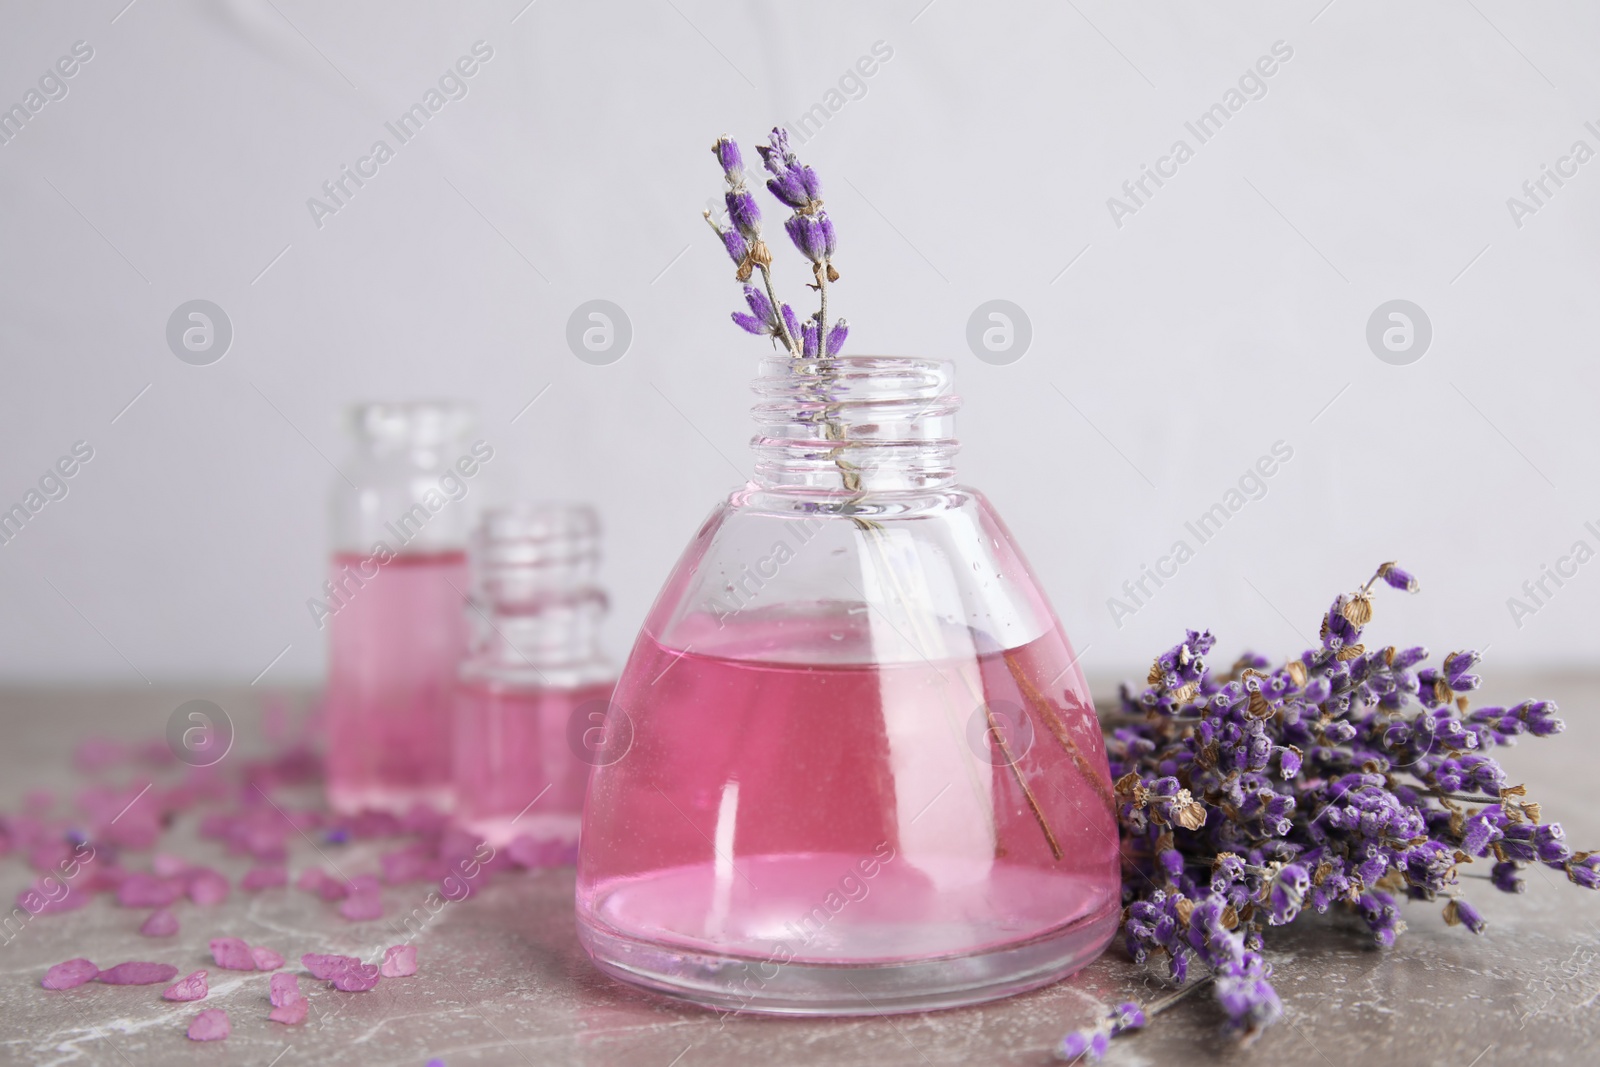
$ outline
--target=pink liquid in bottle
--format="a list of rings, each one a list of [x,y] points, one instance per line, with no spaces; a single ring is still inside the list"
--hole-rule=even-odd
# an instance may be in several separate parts
[[[552,862],[570,862],[575,854],[590,767],[605,755],[590,743],[602,734],[616,671],[599,646],[599,632],[608,601],[595,579],[600,557],[600,523],[593,509],[583,505],[543,502],[487,510],[470,538],[473,579],[473,634],[470,655],[461,663],[454,719],[455,825],[493,846],[502,848],[520,837],[531,838]]]
[[[671,978],[667,990],[725,1008],[803,1013],[921,1010],[1043,985],[1097,953],[1112,933],[1120,908],[1117,838],[1101,733],[1066,639],[1054,630],[1024,646],[965,658],[880,664],[800,664],[669,649],[642,633],[614,704],[643,711],[627,758],[595,770],[577,903],[585,937],[606,956],[641,961],[631,981],[661,965]],[[818,629],[854,645],[862,619],[858,616],[746,627],[741,643],[814,646]],[[962,956],[971,984],[928,980]],[[928,744],[930,720],[941,742]]]
[[[326,793],[336,811],[384,810],[401,813],[419,802],[445,810],[451,797],[451,697],[457,666],[468,643],[461,596],[468,587],[468,565],[464,551],[399,554],[381,566],[362,554],[340,552],[332,557],[333,581],[344,589],[343,602],[330,619],[330,675],[326,698],[328,742]],[[364,579],[358,587],[345,576],[349,573]]]
[[[583,730],[574,730],[575,721],[587,729],[590,718],[602,722],[613,687],[611,681],[572,688],[531,688],[481,680],[464,682],[456,696],[454,761],[457,786],[455,817],[457,825],[498,848],[525,834],[542,841],[576,845],[590,766],[580,756]]]

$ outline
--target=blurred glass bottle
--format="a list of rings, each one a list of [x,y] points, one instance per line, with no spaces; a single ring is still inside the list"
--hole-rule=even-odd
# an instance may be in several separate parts
[[[526,835],[544,847],[543,862],[573,861],[589,771],[604,750],[593,742],[604,725],[616,670],[598,647],[599,628],[609,602],[594,580],[599,560],[600,528],[595,512],[587,506],[547,504],[488,510],[472,537],[474,635],[470,653],[461,666],[455,713],[454,768],[456,822],[496,847]]]
[[[402,813],[420,802],[444,810],[450,799],[450,695],[468,632],[463,610],[469,579],[465,547],[473,513],[466,503],[470,481],[494,452],[485,442],[466,443],[475,422],[473,407],[457,401],[354,405],[349,411],[348,427],[355,440],[354,458],[334,485],[332,505],[334,540],[330,577],[324,588],[330,643],[330,670],[326,699],[328,800],[336,811],[384,810]]]

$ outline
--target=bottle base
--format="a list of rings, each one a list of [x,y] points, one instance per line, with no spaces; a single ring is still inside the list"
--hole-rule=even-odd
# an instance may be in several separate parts
[[[447,786],[402,788],[386,786],[342,787],[329,784],[326,789],[326,797],[329,807],[337,814],[351,816],[367,812],[381,812],[403,816],[419,805],[442,813],[449,812],[453,805],[453,790]]]
[[[508,846],[519,837],[529,837],[540,842],[575,847],[579,839],[581,815],[576,813],[531,815],[517,814],[490,816],[469,816],[458,811],[455,822],[459,828],[496,848]]]
[[[719,1011],[794,1016],[872,1016],[953,1008],[999,999],[1049,985],[1072,974],[1097,957],[1113,937],[1120,921],[1120,905],[1109,900],[1103,908],[1021,942],[997,946],[970,954],[906,960],[839,963],[711,953],[633,938],[578,918],[579,940],[597,968],[612,978]]]

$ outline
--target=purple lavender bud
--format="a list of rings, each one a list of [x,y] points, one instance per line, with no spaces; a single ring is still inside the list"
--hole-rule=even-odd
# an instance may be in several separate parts
[[[1551,866],[1563,866],[1572,854],[1564,839],[1564,831],[1559,823],[1536,825],[1533,839],[1539,861]]]
[[[1564,722],[1557,716],[1558,708],[1554,701],[1538,701],[1527,705],[1522,715],[1522,719],[1531,735],[1542,737],[1561,732],[1564,728]]]
[[[811,167],[802,165],[795,169],[798,182],[810,200],[819,200],[821,192],[819,180]]]
[[[845,319],[840,318],[826,336],[826,355],[831,356],[837,355],[841,351],[848,334],[848,325]]]
[[[1295,747],[1282,747],[1278,749],[1280,773],[1283,779],[1290,779],[1297,776],[1302,766],[1302,755]]]
[[[1284,925],[1292,921],[1299,913],[1306,893],[1310,886],[1310,877],[1305,868],[1297,864],[1288,864],[1281,869],[1274,878],[1268,899],[1268,921],[1270,925]]]
[[[1520,868],[1515,862],[1505,861],[1496,863],[1492,868],[1491,879],[1496,888],[1503,892],[1512,893],[1519,893],[1525,891],[1526,884],[1520,877]]]
[[[753,196],[747,192],[737,191],[729,191],[725,196],[725,202],[728,209],[730,220],[737,231],[748,240],[754,241],[759,235],[761,215],[757,204]]]
[[[1453,902],[1455,906],[1455,912],[1461,923],[1475,934],[1481,934],[1487,924],[1480,912],[1463,898],[1455,898]]]
[[[776,323],[772,305],[766,294],[756,287],[746,285],[743,291],[752,314],[768,328],[775,327]]]
[[[780,165],[793,157],[789,147],[787,131],[781,127],[775,127],[770,131],[767,145],[759,146],[758,151],[768,169],[775,173],[779,171]]]
[[[825,255],[831,257],[836,249],[836,237],[834,227],[825,212],[819,212],[817,217],[823,234]]]
[[[1537,852],[1533,840],[1533,827],[1524,824],[1511,826],[1505,828],[1505,835],[1500,844],[1501,850],[1511,860],[1530,862],[1537,860]]]
[[[818,353],[817,327],[815,321],[808,321],[803,325],[802,338],[802,357],[807,358],[815,358]]]
[[[770,193],[781,202],[792,209],[798,209],[808,206],[809,200],[805,190],[796,174],[786,170],[769,179],[766,184]]]
[[[782,308],[783,320],[790,337],[800,337],[802,332],[798,317],[790,305],[784,304]]]
[[[1397,652],[1393,665],[1396,669],[1408,669],[1420,662],[1427,659],[1429,654],[1426,646],[1414,646],[1414,647]]]
[[[733,139],[726,137],[721,137],[714,144],[713,151],[726,174],[730,177],[735,177],[743,168],[741,155],[737,144]]]
[[[1386,563],[1380,569],[1379,574],[1385,582],[1393,588],[1409,592],[1416,592],[1420,588],[1417,580],[1410,574],[1393,563]]]
[[[1561,867],[1572,855],[1571,849],[1564,842],[1558,841],[1537,842],[1536,849],[1539,861],[1549,866]]]
[[[748,246],[743,236],[735,229],[728,229],[720,232],[723,243],[728,254],[734,263],[742,265],[745,258],[748,253]]]
[[[1253,733],[1246,742],[1246,763],[1249,770],[1256,771],[1264,770],[1268,765],[1272,751],[1271,740],[1263,733]]]
[[[1372,890],[1358,897],[1358,909],[1379,944],[1384,947],[1391,947],[1396,937],[1403,927],[1393,897],[1389,894],[1380,890]]]
[[[1231,884],[1245,875],[1243,859],[1233,854],[1228,854],[1218,858],[1212,875],[1211,886],[1213,892],[1220,892],[1230,888]]]
[[[1465,821],[1461,844],[1462,851],[1474,856],[1481,856],[1485,854],[1492,843],[1503,837],[1503,833],[1485,813],[1480,812]]]
[[[1566,867],[1567,874],[1570,880],[1581,887],[1591,889],[1600,888],[1600,854],[1595,854],[1569,863]]]
[[[1304,699],[1307,704],[1321,704],[1328,700],[1331,693],[1331,684],[1325,676],[1319,676],[1309,680],[1303,691]]]
[[[747,332],[758,335],[764,334],[766,330],[764,322],[756,317],[740,312],[732,312],[731,316],[734,322]]]
[[[1068,1033],[1061,1041],[1056,1051],[1057,1058],[1066,1061],[1075,1061],[1089,1053],[1095,1030],[1080,1030]]]
[[[813,263],[820,263],[825,255],[826,244],[821,226],[815,217],[797,214],[790,217],[785,223],[785,229],[795,246]]]
[[[1158,857],[1158,861],[1163,871],[1169,879],[1176,880],[1182,875],[1184,868],[1183,856],[1175,849],[1162,850]]]
[[[1129,1030],[1142,1028],[1147,1025],[1147,1017],[1141,1006],[1132,1001],[1119,1004],[1111,1013],[1111,1033],[1115,1035]]]

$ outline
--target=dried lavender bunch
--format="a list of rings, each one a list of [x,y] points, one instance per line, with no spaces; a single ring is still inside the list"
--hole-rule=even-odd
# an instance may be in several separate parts
[[[1121,690],[1122,724],[1111,730],[1110,752],[1124,853],[1124,944],[1136,961],[1164,955],[1170,978],[1181,985],[1198,962],[1197,982],[1210,982],[1233,1034],[1246,1042],[1283,1014],[1261,951],[1265,928],[1292,923],[1306,905],[1321,913],[1336,905],[1356,911],[1380,945],[1389,946],[1404,929],[1400,902],[1444,898],[1443,921],[1481,933],[1486,921],[1459,892],[1457,867],[1487,859],[1495,888],[1520,893],[1524,865],[1541,862],[1585,889],[1600,886],[1600,855],[1569,850],[1560,824],[1541,822],[1542,811],[1485,751],[1528,734],[1547,737],[1564,729],[1552,702],[1472,709],[1464,694],[1478,688],[1477,652],[1454,652],[1432,668],[1425,647],[1367,649],[1360,638],[1373,613],[1372,589],[1379,582],[1414,593],[1418,583],[1395,563],[1385,563],[1359,591],[1337,597],[1322,620],[1320,645],[1273,669],[1265,658],[1247,654],[1220,677],[1205,665],[1215,639],[1196,630],[1155,660],[1142,693]],[[1140,1011],[1123,1004],[1098,1026],[1068,1034],[1056,1051],[1064,1059],[1099,1058],[1111,1036],[1139,1026],[1165,1003]]]
[[[828,285],[840,277],[832,261],[836,246],[835,230],[820,198],[820,183],[812,169],[798,160],[782,127],[772,129],[768,142],[756,149],[769,176],[765,187],[791,212],[783,225],[792,243],[811,262],[814,281],[809,287],[818,293],[819,309],[802,323],[790,305],[778,301],[771,275],[772,255],[762,236],[761,213],[748,181],[740,148],[731,138],[721,137],[712,145],[728,186],[725,198],[730,226],[721,227],[708,212],[703,213],[736,266],[736,279],[743,284],[749,313],[734,312],[733,322],[752,334],[770,336],[797,358],[831,357],[840,353],[849,329],[843,318],[828,327]],[[756,271],[760,273],[761,287],[748,284]]]

